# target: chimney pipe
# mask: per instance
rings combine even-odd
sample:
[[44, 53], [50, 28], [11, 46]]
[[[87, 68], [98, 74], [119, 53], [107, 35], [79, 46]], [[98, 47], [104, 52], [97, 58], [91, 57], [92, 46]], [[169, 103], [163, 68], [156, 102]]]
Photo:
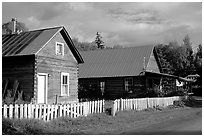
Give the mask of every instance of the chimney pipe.
[[16, 34], [16, 27], [17, 19], [16, 18], [12, 18], [11, 22], [12, 20], [12, 26], [13, 30], [12, 28], [12, 34]]

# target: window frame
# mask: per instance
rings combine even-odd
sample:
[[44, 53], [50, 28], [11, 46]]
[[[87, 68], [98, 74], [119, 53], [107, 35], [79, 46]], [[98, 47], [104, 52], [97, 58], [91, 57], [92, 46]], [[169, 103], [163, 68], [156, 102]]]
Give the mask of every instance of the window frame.
[[[132, 90], [133, 87], [133, 78], [131, 77], [124, 78], [124, 89], [126, 92], [129, 92], [130, 90]], [[131, 80], [131, 85], [130, 86], [128, 82], [129, 82], [129, 80]], [[126, 83], [127, 80], [127, 83]], [[127, 83], [128, 83], [128, 84]], [[126, 84], [127, 84], [127, 85]]]
[[[56, 42], [55, 45], [55, 54], [58, 55], [64, 56], [64, 43], [60, 42]], [[62, 54], [57, 51], [59, 50], [57, 50], [59, 45], [57, 44], [61, 44], [62, 46]]]
[[[69, 77], [69, 73], [62, 72], [61, 75], [61, 83], [60, 81], [61, 87], [61, 96], [70, 96], [70, 92], [69, 85], [70, 84]], [[66, 91], [66, 94], [63, 94], [63, 90], [62, 92], [63, 88], [64, 85], [67, 85], [68, 87], [68, 91]], [[63, 84], [63, 76], [67, 76], [67, 84]]]
[[105, 80], [101, 80], [100, 82], [99, 80], [99, 88], [101, 93], [104, 93], [105, 91]]

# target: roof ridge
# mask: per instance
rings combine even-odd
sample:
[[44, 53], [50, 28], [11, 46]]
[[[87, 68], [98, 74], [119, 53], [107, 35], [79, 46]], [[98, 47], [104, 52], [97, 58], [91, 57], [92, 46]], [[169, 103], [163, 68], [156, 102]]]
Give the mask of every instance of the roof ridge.
[[28, 32], [38, 31], [49, 30], [50, 29], [63, 28], [65, 26], [58, 26], [54, 27], [50, 27], [37, 29], [29, 31]]
[[93, 50], [83, 51], [79, 51], [80, 53], [91, 52], [100, 52], [107, 51], [111, 51], [115, 50], [113, 51], [120, 50], [133, 49], [137, 48], [146, 47], [154, 47], [154, 45], [142, 45], [144, 46], [140, 46], [126, 47], [122, 48], [110, 49], [105, 49], [99, 50], [101, 49]]
[[[19, 34], [25, 33], [38, 31], [42, 31], [46, 30], [60, 28], [58, 29], [63, 28], [65, 27], [63, 26], [58, 26], [54, 27], [50, 27], [37, 29], [29, 31], [26, 31]], [[19, 35], [17, 34], [4, 34], [1, 36], [14, 35]]]

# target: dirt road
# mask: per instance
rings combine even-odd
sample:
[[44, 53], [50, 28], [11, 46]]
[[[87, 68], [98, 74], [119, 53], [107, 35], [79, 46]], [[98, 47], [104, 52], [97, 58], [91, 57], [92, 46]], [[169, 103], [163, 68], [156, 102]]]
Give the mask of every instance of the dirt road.
[[202, 133], [202, 108], [191, 108], [195, 110], [195, 112], [190, 115], [187, 116], [189, 117], [182, 117], [174, 118], [173, 120], [169, 119], [167, 121], [163, 121], [160, 123], [154, 124], [144, 128], [136, 129], [132, 129], [128, 131], [126, 131], [120, 134], [133, 135], [171, 135], [201, 135]]

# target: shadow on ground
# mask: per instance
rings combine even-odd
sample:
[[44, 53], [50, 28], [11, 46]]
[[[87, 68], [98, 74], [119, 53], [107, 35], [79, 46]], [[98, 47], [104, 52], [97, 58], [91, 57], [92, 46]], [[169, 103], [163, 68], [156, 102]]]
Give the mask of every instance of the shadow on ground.
[[128, 134], [122, 134], [125, 135], [134, 135], [132, 134], [137, 135], [202, 135], [202, 131], [154, 131], [156, 132], [152, 131], [154, 132], [141, 132], [143, 133], [139, 132], [138, 133], [136, 132], [132, 133], [134, 134], [128, 133], [130, 134], [126, 133]]
[[202, 107], [202, 99], [199, 98], [199, 99], [196, 97], [189, 97], [189, 98], [186, 102], [185, 100], [185, 105], [189, 107], [197, 108]]

